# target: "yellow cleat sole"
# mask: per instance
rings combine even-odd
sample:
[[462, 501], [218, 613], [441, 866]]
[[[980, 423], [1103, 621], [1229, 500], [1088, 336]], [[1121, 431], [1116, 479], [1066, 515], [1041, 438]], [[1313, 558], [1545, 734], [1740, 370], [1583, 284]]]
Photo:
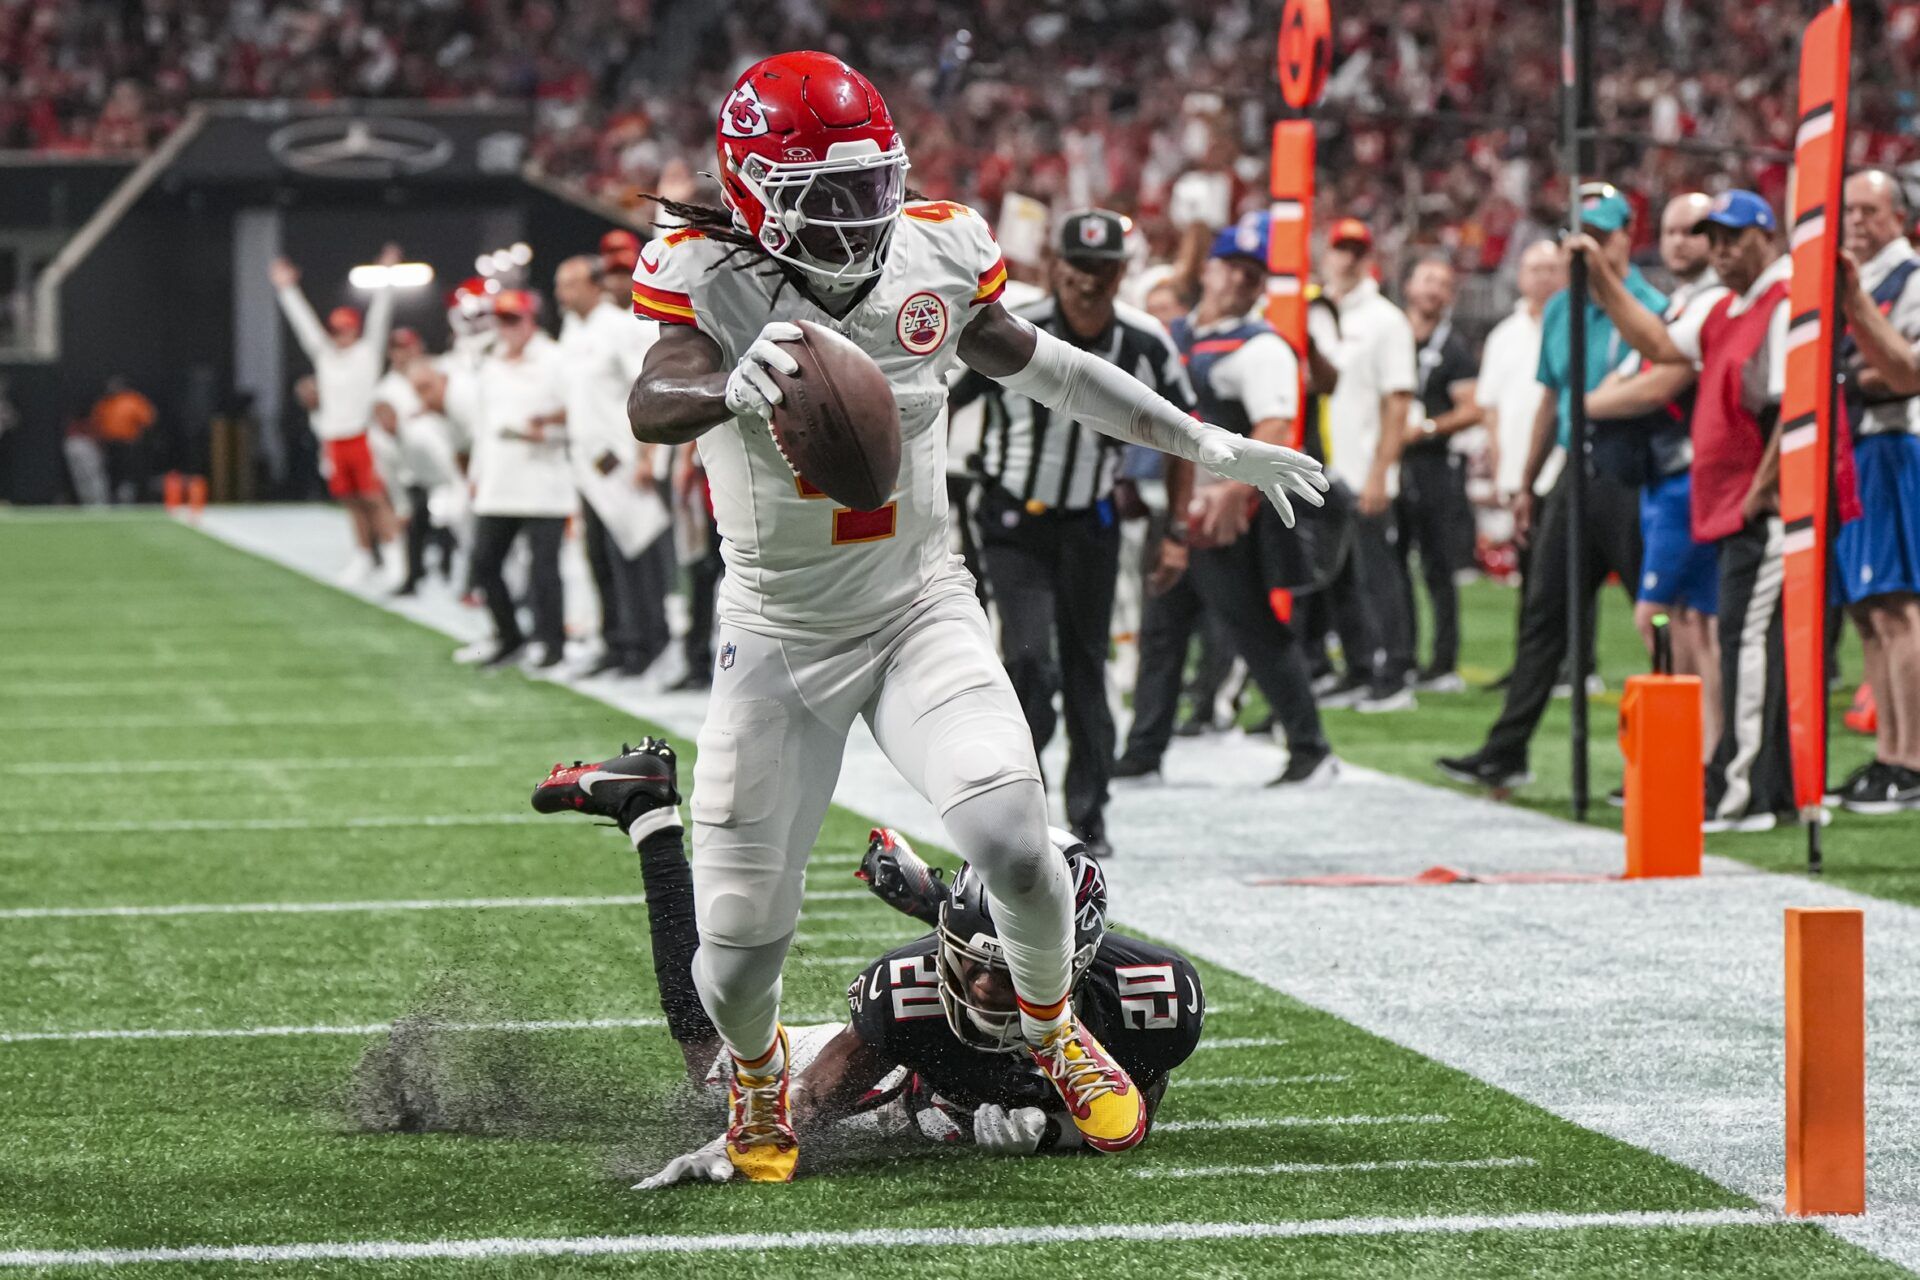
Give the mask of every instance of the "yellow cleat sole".
[[798, 1147], [792, 1147], [784, 1150], [771, 1146], [757, 1146], [746, 1148], [737, 1148], [729, 1145], [726, 1152], [738, 1175], [748, 1181], [772, 1183], [790, 1182], [794, 1175], [799, 1156]]

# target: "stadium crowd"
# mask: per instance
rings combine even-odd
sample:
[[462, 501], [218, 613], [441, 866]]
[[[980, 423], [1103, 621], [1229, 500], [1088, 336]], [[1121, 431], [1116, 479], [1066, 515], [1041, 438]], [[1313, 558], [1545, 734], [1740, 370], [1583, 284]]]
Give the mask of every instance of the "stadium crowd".
[[[253, 0], [19, 0], [0, 6], [0, 148], [137, 154], [155, 145], [197, 99], [525, 100], [535, 113], [534, 165], [612, 201], [633, 205], [641, 192], [689, 195], [709, 149], [713, 108], [742, 66], [770, 50], [825, 44], [887, 85], [896, 120], [914, 143], [915, 185], [995, 212], [1015, 191], [1060, 208], [1101, 204], [1135, 217], [1156, 238], [1175, 235], [1179, 180], [1200, 172], [1220, 221], [1263, 192], [1266, 123], [1278, 108], [1264, 10], [1249, 0], [1054, 0], [1017, 6], [1002, 0], [764, 0], [708, 7], [634, 0], [372, 0], [264, 5]], [[1437, 248], [1467, 272], [1517, 271], [1519, 249], [1565, 209], [1553, 162], [1558, 7], [1472, 0], [1441, 6], [1354, 0], [1337, 6], [1333, 77], [1321, 109], [1322, 217], [1355, 216], [1371, 222], [1390, 272]], [[1791, 0], [1628, 0], [1603, 6], [1606, 30], [1596, 89], [1603, 128], [1623, 137], [1602, 162], [1628, 192], [1739, 185], [1780, 204], [1791, 143], [1794, 53], [1806, 6]], [[1920, 2], [1855, 6], [1860, 76], [1854, 91], [1855, 162], [1893, 168], [1920, 160]], [[1646, 248], [1651, 210], [1636, 209]]]

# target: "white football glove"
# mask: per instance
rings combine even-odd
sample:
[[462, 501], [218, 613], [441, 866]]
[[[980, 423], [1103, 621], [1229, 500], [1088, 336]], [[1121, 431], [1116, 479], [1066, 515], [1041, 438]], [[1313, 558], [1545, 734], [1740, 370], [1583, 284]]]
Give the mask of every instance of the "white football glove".
[[1199, 463], [1218, 476], [1258, 488], [1273, 505], [1288, 528], [1295, 526], [1296, 516], [1286, 493], [1290, 490], [1312, 506], [1324, 506], [1323, 494], [1330, 486], [1319, 462], [1298, 451], [1242, 437], [1221, 428], [1208, 433], [1200, 448]]
[[684, 1182], [725, 1182], [736, 1172], [726, 1151], [726, 1140], [724, 1134], [698, 1150], [676, 1157], [655, 1174], [635, 1185], [632, 1190], [652, 1190]]
[[1036, 1152], [1046, 1124], [1046, 1113], [1039, 1108], [1026, 1107], [1009, 1110], [994, 1104], [984, 1104], [976, 1109], [974, 1115], [974, 1137], [977, 1145], [993, 1154], [1012, 1155], [1029, 1155]]
[[788, 322], [772, 321], [766, 324], [729, 374], [725, 387], [725, 405], [737, 417], [748, 417], [764, 421], [769, 419], [783, 396], [767, 370], [771, 369], [790, 376], [798, 372], [800, 366], [792, 355], [780, 347], [780, 343], [801, 340], [802, 334], [797, 325]]

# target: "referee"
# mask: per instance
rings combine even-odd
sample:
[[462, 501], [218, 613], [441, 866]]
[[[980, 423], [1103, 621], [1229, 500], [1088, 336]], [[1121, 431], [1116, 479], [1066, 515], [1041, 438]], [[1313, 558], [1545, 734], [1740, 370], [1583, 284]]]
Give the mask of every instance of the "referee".
[[[1105, 672], [1121, 543], [1112, 494], [1123, 445], [977, 374], [968, 374], [954, 390], [954, 408], [984, 396], [980, 495], [975, 508], [984, 573], [1000, 615], [1002, 656], [1039, 752], [1055, 732], [1054, 696], [1061, 693], [1068, 741], [1065, 801], [1069, 826], [1097, 858], [1111, 853], [1103, 817], [1115, 748], [1115, 729], [1107, 696]], [[1119, 366], [1184, 409], [1194, 403], [1178, 356], [1162, 326], [1149, 315], [1114, 301], [1127, 265], [1123, 219], [1109, 210], [1091, 209], [1069, 214], [1062, 223], [1047, 296], [1014, 311], [1031, 324]]]

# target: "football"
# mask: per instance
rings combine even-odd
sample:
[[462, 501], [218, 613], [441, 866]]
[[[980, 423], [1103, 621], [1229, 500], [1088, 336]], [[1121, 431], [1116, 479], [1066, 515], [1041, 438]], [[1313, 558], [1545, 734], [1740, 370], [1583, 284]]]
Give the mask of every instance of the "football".
[[863, 511], [878, 509], [890, 499], [898, 479], [901, 456], [900, 416], [890, 385], [880, 367], [851, 340], [820, 325], [801, 321], [802, 340], [784, 345], [800, 365], [796, 375], [770, 371], [783, 394], [770, 422], [773, 439], [797, 477], [845, 507]]

